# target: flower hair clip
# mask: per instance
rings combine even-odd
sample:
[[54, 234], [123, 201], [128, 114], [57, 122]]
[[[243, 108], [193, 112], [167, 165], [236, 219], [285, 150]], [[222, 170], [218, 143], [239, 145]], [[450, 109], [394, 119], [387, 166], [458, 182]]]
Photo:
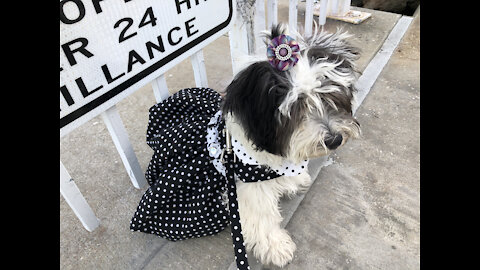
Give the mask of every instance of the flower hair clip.
[[294, 66], [298, 61], [298, 54], [300, 50], [298, 43], [291, 37], [287, 35], [282, 34], [272, 39], [269, 43], [267, 47], [267, 58], [271, 65], [280, 71], [284, 71], [288, 70]]

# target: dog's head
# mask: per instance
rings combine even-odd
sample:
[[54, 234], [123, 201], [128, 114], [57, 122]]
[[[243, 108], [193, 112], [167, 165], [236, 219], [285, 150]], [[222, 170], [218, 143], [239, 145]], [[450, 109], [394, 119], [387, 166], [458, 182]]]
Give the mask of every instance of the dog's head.
[[[223, 115], [231, 114], [233, 118], [243, 129], [247, 138], [253, 143], [257, 150], [264, 150], [270, 153], [283, 156], [293, 161], [299, 161], [310, 158], [322, 156], [344, 144], [350, 138], [357, 138], [360, 134], [360, 124], [352, 117], [352, 106], [354, 87], [358, 74], [355, 68], [354, 61], [358, 58], [359, 50], [353, 47], [346, 41], [347, 35], [338, 31], [335, 33], [319, 32], [315, 30], [314, 35], [308, 38], [297, 37], [300, 50], [297, 64], [287, 71], [280, 71], [265, 60], [253, 62], [237, 74], [226, 90], [226, 94], [222, 106]], [[279, 35], [286, 34], [286, 26], [282, 25], [273, 26], [271, 31], [265, 33], [267, 43]]]

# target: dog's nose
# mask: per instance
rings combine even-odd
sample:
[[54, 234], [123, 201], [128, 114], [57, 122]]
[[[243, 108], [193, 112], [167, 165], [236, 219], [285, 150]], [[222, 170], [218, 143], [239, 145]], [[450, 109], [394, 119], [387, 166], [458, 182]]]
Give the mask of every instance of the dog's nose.
[[340, 146], [343, 140], [343, 138], [341, 134], [335, 134], [332, 136], [327, 137], [324, 141], [328, 149], [333, 150]]

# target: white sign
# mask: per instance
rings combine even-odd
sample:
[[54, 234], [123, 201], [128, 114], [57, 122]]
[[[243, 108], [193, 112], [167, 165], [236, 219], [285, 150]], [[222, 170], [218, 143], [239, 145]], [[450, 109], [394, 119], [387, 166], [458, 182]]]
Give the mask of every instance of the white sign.
[[115, 104], [139, 88], [148, 83], [228, 31], [231, 25], [234, 11], [233, 0], [61, 0], [60, 5], [60, 136], [62, 136]]

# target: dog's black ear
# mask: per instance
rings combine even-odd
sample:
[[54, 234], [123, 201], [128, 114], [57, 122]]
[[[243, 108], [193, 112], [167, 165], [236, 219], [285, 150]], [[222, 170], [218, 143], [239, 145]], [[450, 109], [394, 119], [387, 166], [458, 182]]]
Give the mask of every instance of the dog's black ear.
[[226, 95], [222, 103], [222, 111], [225, 115], [231, 112], [244, 130], [247, 138], [251, 140], [258, 150], [265, 150], [273, 154], [284, 155], [286, 143], [289, 138], [289, 132], [284, 130], [285, 126], [285, 122], [279, 117], [278, 107], [284, 99], [291, 86], [284, 72], [276, 70], [268, 61], [263, 61], [252, 64], [237, 74], [226, 90]]

